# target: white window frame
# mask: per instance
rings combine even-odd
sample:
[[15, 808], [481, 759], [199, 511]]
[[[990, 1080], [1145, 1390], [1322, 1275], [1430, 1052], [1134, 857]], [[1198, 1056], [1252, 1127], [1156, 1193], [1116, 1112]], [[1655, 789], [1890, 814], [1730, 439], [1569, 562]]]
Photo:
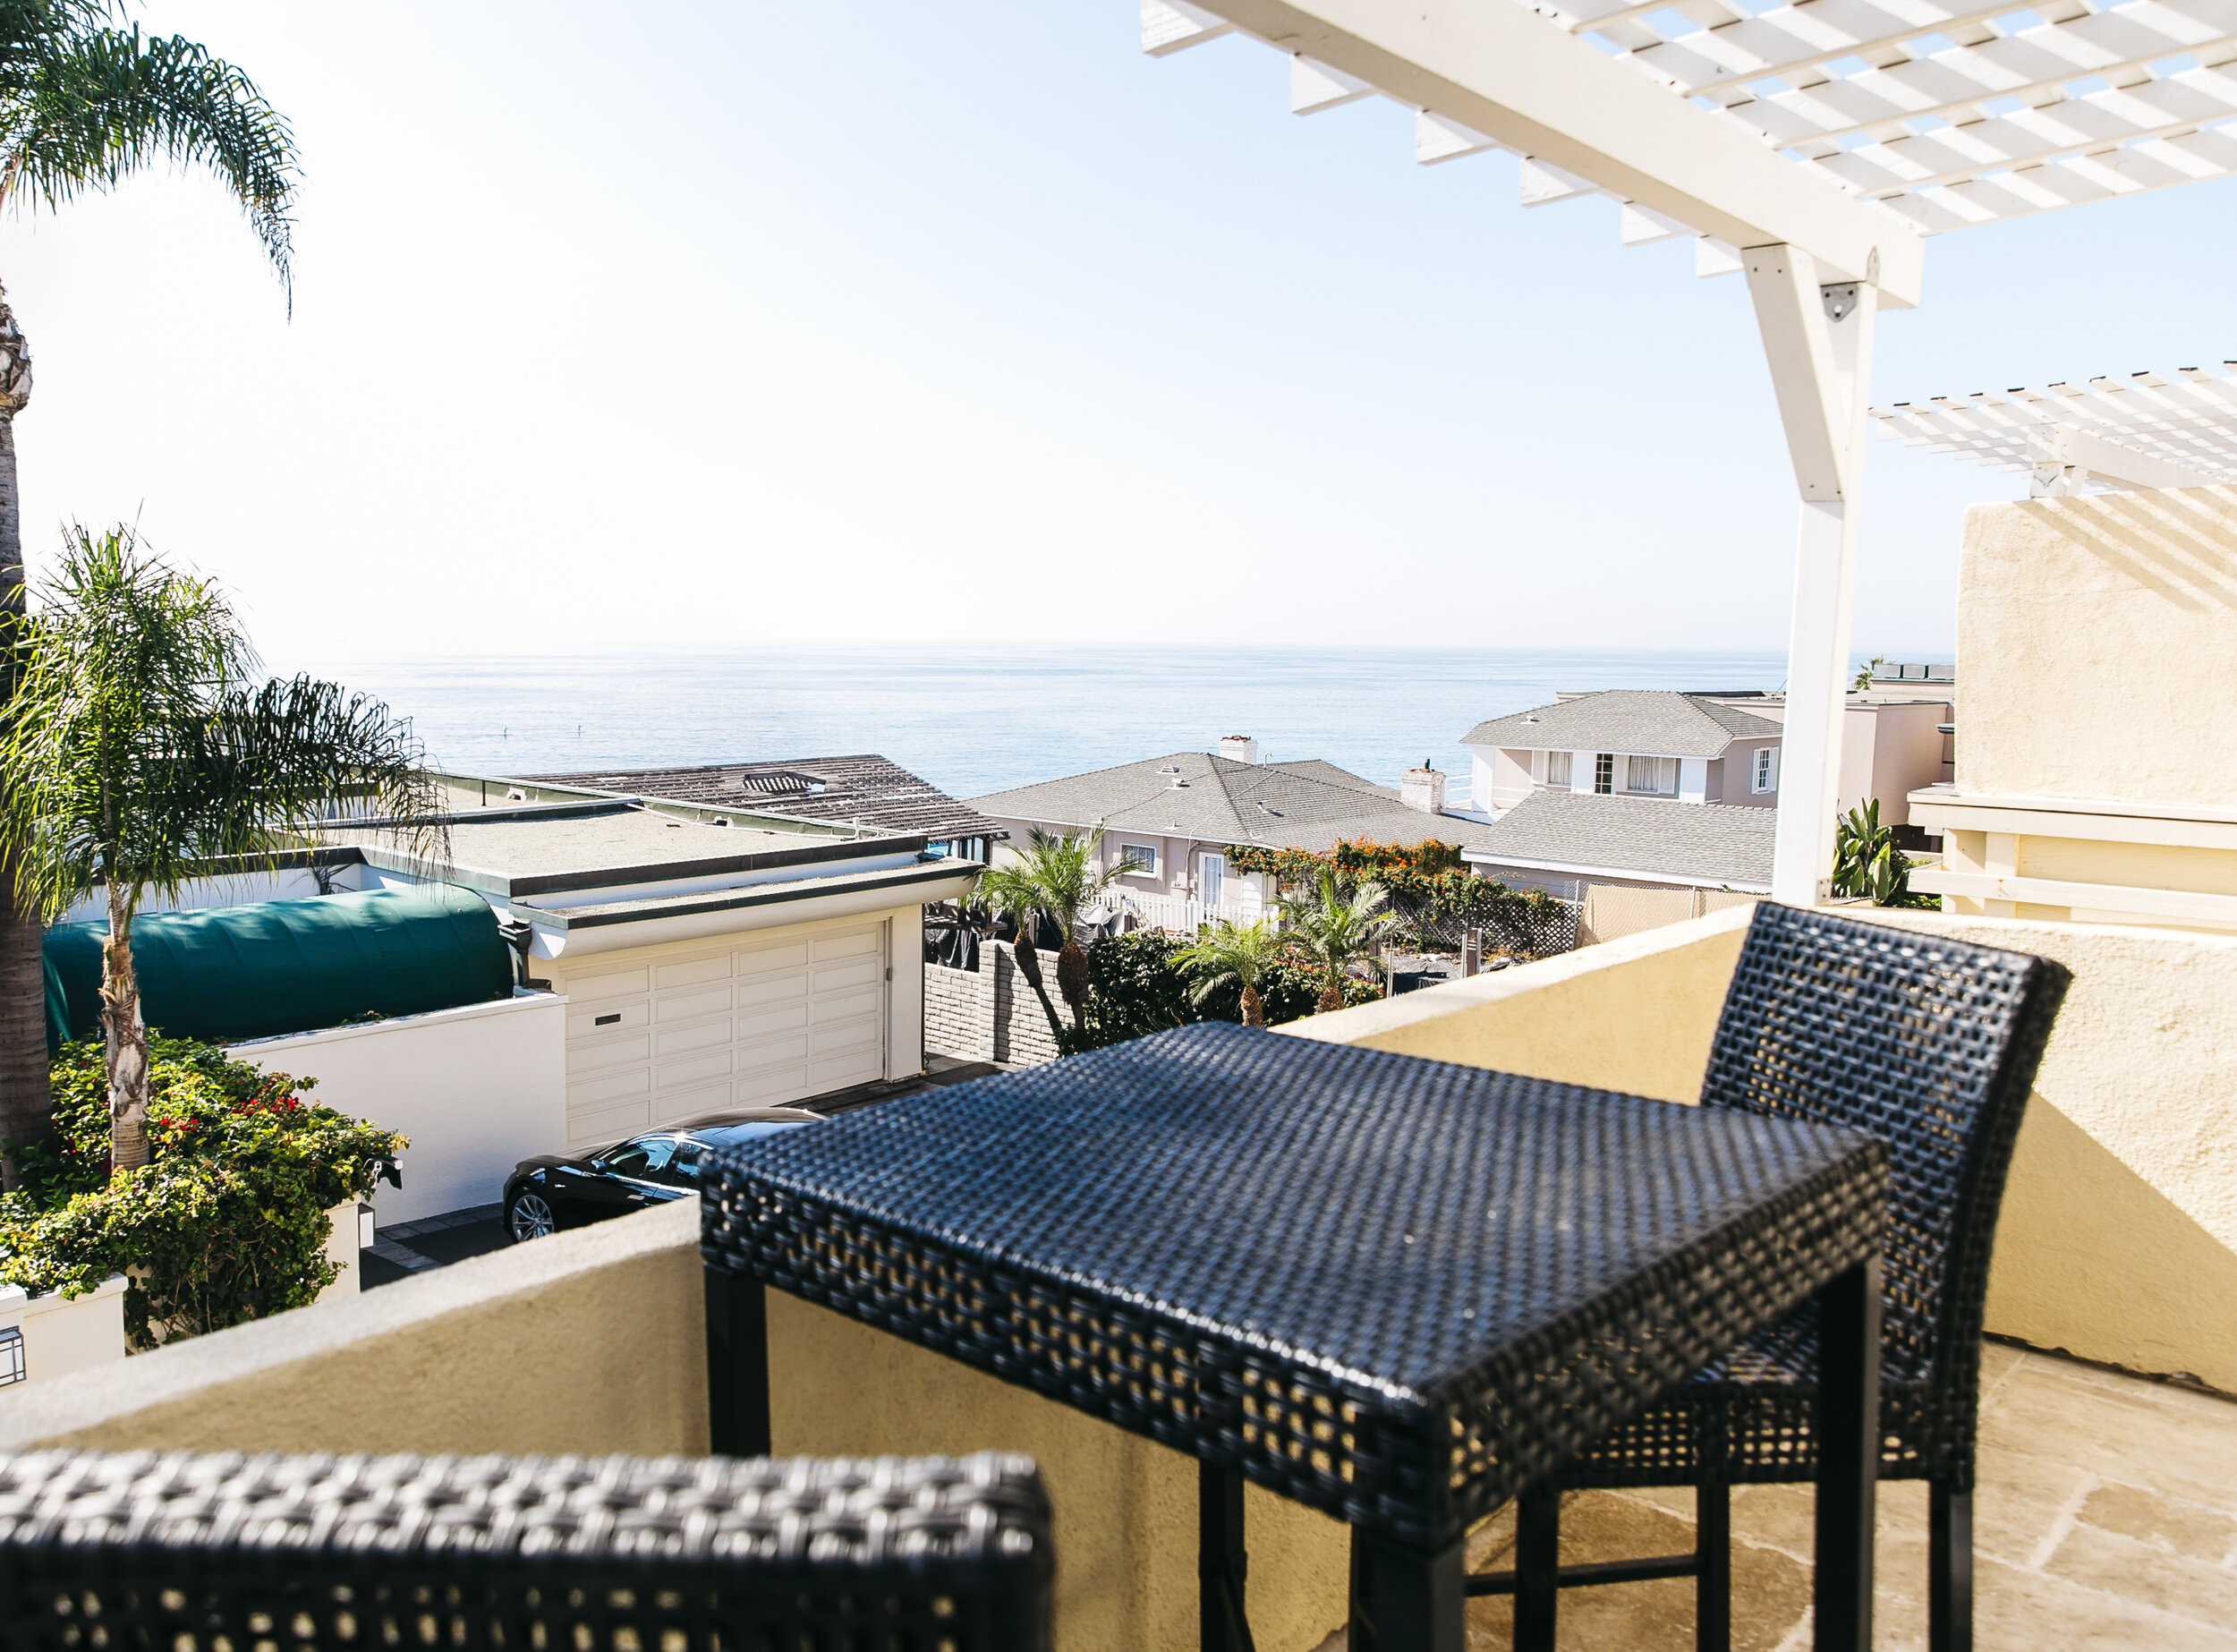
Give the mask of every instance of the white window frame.
[[[1676, 796], [1677, 761], [1671, 758], [1633, 754], [1627, 756], [1624, 789], [1633, 793], [1655, 796]], [[1646, 784], [1639, 784], [1644, 765]]]
[[1776, 792], [1778, 786], [1778, 747], [1766, 745], [1756, 749], [1751, 760], [1749, 788], [1751, 795], [1765, 795]]
[[1122, 842], [1118, 847], [1120, 864], [1127, 875], [1157, 876], [1159, 856], [1156, 846]]
[[1550, 787], [1564, 790], [1570, 789], [1572, 783], [1574, 753], [1566, 751], [1549, 751], [1544, 754], [1544, 781]]

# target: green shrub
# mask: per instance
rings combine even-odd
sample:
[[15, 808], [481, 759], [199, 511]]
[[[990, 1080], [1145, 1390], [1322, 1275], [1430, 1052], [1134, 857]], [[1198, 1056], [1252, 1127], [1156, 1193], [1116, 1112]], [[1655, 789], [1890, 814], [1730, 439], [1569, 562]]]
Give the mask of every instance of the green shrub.
[[[1182, 938], [1150, 930], [1094, 940], [1087, 945], [1090, 991], [1084, 1030], [1065, 1029], [1064, 1053], [1069, 1054], [1120, 1043], [1183, 1025], [1215, 1020], [1241, 1023], [1241, 987], [1232, 980], [1215, 989], [1199, 1004], [1190, 997], [1195, 977], [1172, 959], [1188, 942]], [[1273, 964], [1258, 984], [1267, 1025], [1279, 1025], [1313, 1013], [1320, 992], [1320, 979], [1293, 962]], [[1382, 995], [1379, 985], [1352, 979], [1345, 986], [1347, 1005], [1374, 1001]]]
[[149, 1163], [108, 1176], [109, 1115], [99, 1043], [65, 1044], [53, 1068], [55, 1136], [19, 1154], [25, 1186], [0, 1199], [0, 1282], [39, 1294], [83, 1295], [116, 1273], [131, 1273], [123, 1309], [129, 1341], [141, 1350], [310, 1303], [337, 1275], [325, 1254], [332, 1207], [370, 1195], [377, 1179], [401, 1186], [396, 1163], [406, 1138], [302, 1099], [313, 1082], [265, 1070], [207, 1044], [157, 1037], [150, 1040]]

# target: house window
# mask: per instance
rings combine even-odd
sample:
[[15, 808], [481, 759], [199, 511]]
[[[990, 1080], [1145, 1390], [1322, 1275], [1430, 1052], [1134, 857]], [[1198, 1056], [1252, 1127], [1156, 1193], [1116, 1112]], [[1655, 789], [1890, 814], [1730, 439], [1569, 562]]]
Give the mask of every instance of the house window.
[[1750, 791], [1756, 794], [1767, 794], [1775, 790], [1777, 783], [1777, 748], [1765, 746], [1755, 752], [1751, 771]]
[[1594, 790], [1596, 794], [1606, 795], [1612, 792], [1614, 757], [1612, 754], [1601, 753], [1595, 756], [1595, 779]]
[[1155, 847], [1130, 844], [1121, 844], [1119, 852], [1121, 867], [1129, 873], [1153, 875], [1157, 869], [1157, 852]]
[[1626, 789], [1632, 792], [1659, 795], [1675, 795], [1677, 762], [1671, 758], [1632, 755], [1627, 758]]
[[1566, 751], [1548, 752], [1545, 756], [1545, 778], [1547, 786], [1569, 790], [1572, 786], [1573, 754]]
[[0, 1387], [25, 1382], [28, 1376], [22, 1333], [18, 1327], [0, 1328]]

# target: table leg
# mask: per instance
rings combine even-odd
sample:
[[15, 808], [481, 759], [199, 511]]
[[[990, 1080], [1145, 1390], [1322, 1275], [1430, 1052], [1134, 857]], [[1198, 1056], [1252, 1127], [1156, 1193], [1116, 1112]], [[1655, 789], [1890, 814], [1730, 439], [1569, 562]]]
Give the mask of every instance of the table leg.
[[1237, 1471], [1200, 1462], [1199, 1520], [1200, 1644], [1203, 1652], [1255, 1652], [1246, 1614], [1247, 1557], [1245, 1537], [1243, 1475]]
[[1815, 1425], [1820, 1451], [1816, 1492], [1814, 1645], [1817, 1652], [1867, 1652], [1872, 1643], [1876, 1493], [1880, 1452], [1882, 1263], [1877, 1256], [1831, 1282], [1820, 1297], [1820, 1378]]
[[771, 1452], [766, 1315], [763, 1285], [757, 1280], [709, 1265], [704, 1271], [710, 1450], [713, 1454], [742, 1457], [768, 1456]]
[[1464, 1652], [1466, 1594], [1465, 1537], [1432, 1554], [1374, 1537], [1354, 1527], [1351, 1541], [1350, 1652]]

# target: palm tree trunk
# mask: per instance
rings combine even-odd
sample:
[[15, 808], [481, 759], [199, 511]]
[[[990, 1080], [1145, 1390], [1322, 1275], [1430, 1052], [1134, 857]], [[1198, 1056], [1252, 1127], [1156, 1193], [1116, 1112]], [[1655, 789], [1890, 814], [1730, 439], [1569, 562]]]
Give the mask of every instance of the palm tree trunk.
[[1262, 1027], [1265, 1026], [1263, 1001], [1255, 984], [1245, 983], [1241, 995], [1242, 1025], [1246, 1027]]
[[143, 1166], [148, 1162], [147, 1105], [149, 1085], [147, 1034], [140, 1017], [136, 976], [130, 951], [132, 909], [119, 881], [113, 878], [108, 886], [110, 932], [103, 949], [102, 1013], [112, 1123], [111, 1172]]
[[1065, 1030], [1046, 990], [1037, 952], [1032, 941], [1029, 919], [1019, 926], [1017, 940], [1013, 943], [1013, 951], [1019, 973], [1028, 983], [1039, 1001], [1050, 1026], [1052, 1036], [1061, 1050]]
[[1344, 1007], [1344, 997], [1340, 979], [1332, 971], [1326, 979], [1316, 1002], [1315, 1012], [1323, 1014], [1341, 1010]]
[[[0, 1138], [28, 1145], [52, 1134], [42, 952], [43, 926], [37, 911], [26, 908], [16, 890], [13, 858], [0, 859]], [[16, 649], [26, 607], [13, 417], [29, 400], [31, 368], [28, 350], [0, 290], [0, 703], [13, 698], [21, 666]], [[16, 1165], [12, 1155], [0, 1162], [0, 1186], [17, 1187]]]
[[1084, 1029], [1084, 1010], [1089, 984], [1088, 958], [1085, 949], [1067, 930], [1067, 938], [1058, 954], [1057, 976], [1059, 991], [1072, 1015], [1076, 1027]]

